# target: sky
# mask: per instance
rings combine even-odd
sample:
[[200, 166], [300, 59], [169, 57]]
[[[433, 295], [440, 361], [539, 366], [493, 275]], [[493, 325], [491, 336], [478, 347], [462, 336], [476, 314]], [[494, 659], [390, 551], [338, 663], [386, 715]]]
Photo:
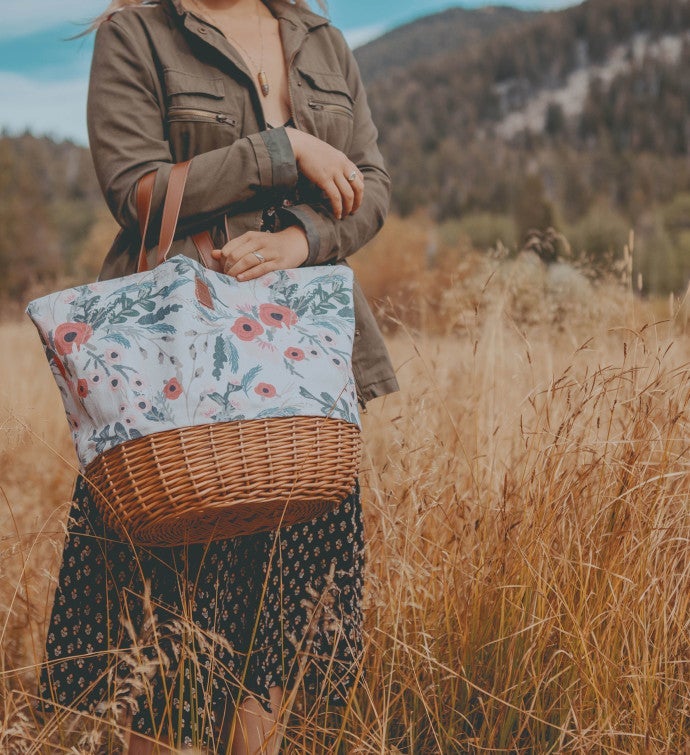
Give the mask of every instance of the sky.
[[[106, 0], [21, 0], [12, 3], [0, 29], [0, 129], [14, 134], [28, 129], [37, 134], [47, 134], [57, 139], [70, 139], [80, 144], [86, 144], [85, 104], [93, 37], [70, 40], [66, 39], [84, 29], [83, 24], [108, 5]], [[351, 46], [355, 47], [415, 18], [455, 6], [476, 7], [489, 3], [473, 0], [331, 0], [328, 4], [330, 20], [343, 31]], [[503, 0], [503, 4], [510, 4], [523, 9], [555, 9], [575, 4], [575, 0]]]

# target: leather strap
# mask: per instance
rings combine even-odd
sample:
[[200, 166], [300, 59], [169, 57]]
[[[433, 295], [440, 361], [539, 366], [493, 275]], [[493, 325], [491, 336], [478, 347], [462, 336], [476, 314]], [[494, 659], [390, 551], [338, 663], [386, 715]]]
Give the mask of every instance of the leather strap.
[[204, 231], [191, 236], [200, 258], [205, 267], [216, 272], [223, 272], [220, 261], [215, 259], [211, 253], [215, 246], [209, 231]]
[[188, 173], [191, 165], [191, 161], [186, 161], [174, 165], [171, 171], [162, 216], [157, 261], [158, 266], [165, 261], [173, 242], [179, 216], [183, 195]]
[[[187, 177], [192, 161], [187, 161], [173, 165], [170, 173], [163, 210], [156, 265], [165, 261], [174, 239]], [[149, 269], [146, 251], [146, 237], [150, 216], [154, 184], [157, 170], [144, 175], [138, 182], [136, 194], [136, 199], [141, 238], [141, 244], [137, 268], [137, 272], [142, 272]]]
[[154, 184], [157, 171], [155, 170], [146, 174], [138, 180], [136, 195], [137, 210], [141, 240], [141, 244], [138, 259], [137, 272], [148, 271], [148, 264], [146, 254], [145, 240], [149, 222]]

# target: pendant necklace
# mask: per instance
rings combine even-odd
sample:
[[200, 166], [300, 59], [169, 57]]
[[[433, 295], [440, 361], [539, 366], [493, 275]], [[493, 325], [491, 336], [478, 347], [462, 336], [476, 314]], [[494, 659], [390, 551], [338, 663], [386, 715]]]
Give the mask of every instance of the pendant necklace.
[[[256, 11], [257, 9], [257, 23], [259, 31], [260, 45], [260, 61], [258, 67], [255, 60], [241, 44], [233, 37], [225, 31], [223, 32], [244, 54], [246, 58], [256, 72], [256, 75], [261, 93], [265, 97], [269, 96], [270, 89], [267, 75], [263, 67], [264, 49], [264, 40], [262, 30], [261, 16], [257, 0]], [[210, 11], [206, 8], [202, 7], [198, 0], [192, 0], [200, 14], [212, 22], [215, 27], [222, 28]]]

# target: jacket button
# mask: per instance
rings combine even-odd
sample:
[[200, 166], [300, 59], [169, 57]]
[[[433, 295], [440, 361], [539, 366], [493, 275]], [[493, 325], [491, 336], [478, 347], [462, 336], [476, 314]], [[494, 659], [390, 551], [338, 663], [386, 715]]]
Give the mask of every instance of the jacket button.
[[207, 32], [207, 28], [203, 26], [199, 26], [197, 30], [200, 34], [206, 34]]
[[354, 334], [355, 336], [359, 336], [361, 335], [361, 331], [359, 329], [355, 329]]

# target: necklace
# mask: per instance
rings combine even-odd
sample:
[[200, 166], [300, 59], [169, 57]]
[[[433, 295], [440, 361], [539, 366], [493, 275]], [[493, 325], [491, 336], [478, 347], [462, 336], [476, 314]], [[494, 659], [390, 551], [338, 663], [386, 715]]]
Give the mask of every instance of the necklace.
[[[262, 95], [265, 97], [269, 96], [270, 89], [267, 75], [263, 67], [264, 49], [264, 40], [262, 30], [261, 16], [257, 0], [256, 11], [260, 42], [260, 60], [258, 66], [255, 60], [241, 44], [231, 35], [225, 31], [223, 32], [243, 53], [256, 72], [256, 75]], [[197, 0], [191, 0], [201, 15], [211, 21], [216, 27], [221, 28], [217, 21], [209, 10], [201, 5]]]

